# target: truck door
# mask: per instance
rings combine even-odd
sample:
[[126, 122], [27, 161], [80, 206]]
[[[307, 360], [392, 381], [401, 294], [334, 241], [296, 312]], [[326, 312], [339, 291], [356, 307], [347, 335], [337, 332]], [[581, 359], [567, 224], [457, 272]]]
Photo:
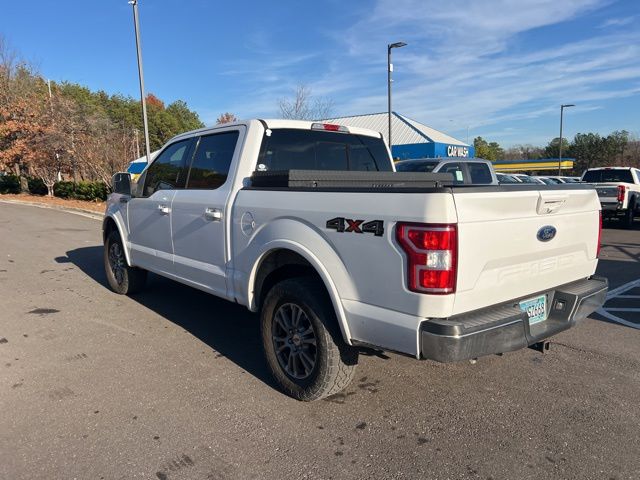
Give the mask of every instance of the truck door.
[[228, 256], [226, 250], [227, 219], [231, 211], [228, 206], [233, 175], [229, 171], [232, 165], [237, 165], [238, 147], [245, 132], [245, 126], [235, 126], [202, 136], [198, 139], [184, 190], [176, 191], [172, 205], [172, 233], [174, 252], [175, 274], [184, 282], [222, 297], [227, 297], [226, 272]]
[[173, 251], [171, 241], [171, 205], [175, 192], [184, 186], [187, 172], [186, 163], [191, 148], [192, 138], [173, 143], [164, 149], [147, 169], [144, 175], [140, 180], [144, 182], [140, 197], [133, 197], [128, 203], [129, 238], [131, 261], [135, 265], [155, 272], [173, 274]]

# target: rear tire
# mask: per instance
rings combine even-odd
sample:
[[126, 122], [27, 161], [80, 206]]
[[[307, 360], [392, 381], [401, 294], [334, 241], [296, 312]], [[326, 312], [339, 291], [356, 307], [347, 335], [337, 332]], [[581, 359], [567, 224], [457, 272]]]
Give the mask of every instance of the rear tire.
[[105, 241], [104, 248], [104, 262], [105, 270], [109, 285], [114, 292], [124, 295], [135, 293], [143, 289], [146, 283], [147, 271], [139, 268], [129, 266], [125, 256], [123, 243], [117, 230], [113, 230], [108, 235]]
[[284, 280], [277, 284], [268, 292], [261, 310], [261, 335], [265, 356], [269, 369], [283, 392], [292, 397], [304, 401], [312, 401], [321, 399], [337, 393], [347, 387], [354, 378], [358, 359], [358, 352], [343, 341], [332, 304], [322, 283], [317, 279], [310, 277], [303, 277]]
[[635, 202], [631, 203], [630, 203], [628, 207], [624, 217], [623, 218], [623, 223], [624, 227], [628, 229], [632, 229], [634, 224], [634, 220], [635, 210], [636, 207]]

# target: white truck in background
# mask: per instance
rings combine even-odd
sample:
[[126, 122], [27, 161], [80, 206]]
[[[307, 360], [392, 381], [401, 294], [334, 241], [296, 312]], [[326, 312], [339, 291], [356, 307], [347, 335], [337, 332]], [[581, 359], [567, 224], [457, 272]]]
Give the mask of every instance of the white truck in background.
[[282, 390], [299, 400], [315, 400], [337, 393], [352, 382], [360, 350], [369, 347], [398, 352], [420, 359], [453, 362], [525, 348], [569, 328], [601, 306], [607, 293], [607, 279], [594, 277], [599, 249], [600, 206], [594, 188], [588, 185], [454, 185], [450, 174], [396, 173], [387, 148], [379, 132], [329, 124], [280, 120], [251, 120], [185, 133], [169, 141], [133, 187], [129, 174], [116, 174], [103, 221], [104, 263], [110, 287], [119, 294], [130, 294], [144, 287], [147, 270], [243, 305], [260, 315], [261, 336], [267, 364]]
[[619, 218], [627, 228], [632, 228], [634, 223], [634, 217], [640, 215], [640, 170], [629, 167], [602, 167], [589, 169], [583, 174], [582, 181], [595, 185], [601, 204], [602, 214], [605, 219], [612, 218]]

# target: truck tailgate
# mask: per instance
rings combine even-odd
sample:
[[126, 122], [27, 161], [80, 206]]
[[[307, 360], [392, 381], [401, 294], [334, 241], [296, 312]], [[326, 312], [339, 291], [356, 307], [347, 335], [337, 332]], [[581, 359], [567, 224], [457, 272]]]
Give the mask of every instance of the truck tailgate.
[[[514, 189], [490, 191], [477, 189], [454, 189], [454, 197], [458, 218], [459, 239], [458, 254], [458, 280], [453, 313], [458, 314], [502, 302], [527, 296], [592, 275], [597, 263], [597, 249], [600, 205], [595, 190], [583, 188], [577, 189]], [[554, 227], [546, 230], [547, 236], [539, 234], [544, 227]]]
[[600, 201], [603, 206], [612, 207], [616, 207], [618, 204], [618, 190], [617, 185], [598, 184], [594, 184]]

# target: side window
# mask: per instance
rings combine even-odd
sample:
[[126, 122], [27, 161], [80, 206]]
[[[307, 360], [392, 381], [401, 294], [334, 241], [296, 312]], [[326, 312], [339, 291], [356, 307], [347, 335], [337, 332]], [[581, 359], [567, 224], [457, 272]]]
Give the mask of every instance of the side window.
[[491, 172], [489, 166], [483, 163], [473, 162], [467, 164], [472, 184], [492, 184], [492, 179]]
[[450, 173], [453, 175], [454, 183], [457, 184], [464, 184], [464, 179], [463, 172], [461, 163], [446, 163], [437, 173]]
[[143, 192], [144, 197], [148, 197], [159, 190], [184, 188], [186, 176], [186, 170], [185, 165], [190, 148], [191, 139], [175, 142], [167, 147], [154, 161], [147, 170]]
[[204, 136], [200, 140], [191, 165], [186, 188], [191, 189], [216, 189], [226, 182], [231, 163], [239, 135], [238, 130]]

